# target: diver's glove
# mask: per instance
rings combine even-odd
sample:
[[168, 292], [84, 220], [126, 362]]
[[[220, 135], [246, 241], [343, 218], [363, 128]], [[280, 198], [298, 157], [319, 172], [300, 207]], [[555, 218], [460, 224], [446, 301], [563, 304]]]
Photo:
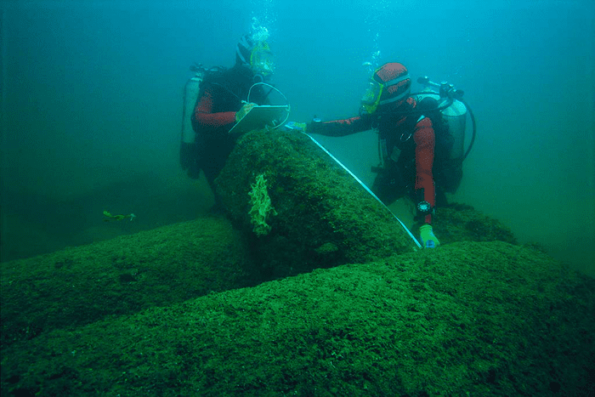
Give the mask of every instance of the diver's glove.
[[239, 110], [236, 114], [236, 122], [240, 121], [256, 104], [254, 103], [245, 103]]
[[437, 248], [440, 244], [439, 240], [436, 237], [433, 232], [432, 226], [428, 224], [424, 224], [424, 225], [420, 227], [420, 237], [422, 241], [423, 248]]
[[298, 122], [290, 121], [283, 126], [284, 131], [286, 131], [305, 132], [307, 127], [306, 123], [302, 123]]
[[183, 170], [187, 171], [188, 176], [193, 179], [198, 179], [200, 175], [199, 156], [199, 148], [197, 143], [191, 143], [181, 142], [180, 151], [180, 163]]

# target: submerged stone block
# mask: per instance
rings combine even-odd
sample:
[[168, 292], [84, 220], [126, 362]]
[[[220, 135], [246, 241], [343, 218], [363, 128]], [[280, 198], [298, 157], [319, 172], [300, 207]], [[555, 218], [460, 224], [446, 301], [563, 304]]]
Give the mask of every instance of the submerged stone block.
[[280, 396], [284, 395], [393, 396], [592, 396], [595, 346], [595, 280], [570, 270], [539, 251], [502, 242], [463, 242], [364, 264], [346, 265], [202, 297], [163, 307], [156, 307], [131, 316], [113, 317], [71, 330], [59, 330], [11, 346], [3, 352], [0, 394], [20, 396], [117, 396]]
[[[272, 131], [253, 131], [240, 138], [225, 167], [216, 181], [217, 191], [233, 222], [247, 234], [251, 236], [253, 251], [262, 265], [263, 274], [270, 278], [277, 278], [309, 271], [322, 267], [333, 267], [341, 264], [366, 262], [385, 257], [414, 251], [417, 247], [416, 243], [391, 213], [306, 135], [294, 132]], [[262, 177], [266, 182], [266, 191], [272, 208], [260, 220], [254, 221], [255, 189], [262, 189], [258, 181]], [[265, 221], [268, 233], [260, 233], [255, 223]]]
[[243, 238], [224, 217], [203, 217], [195, 221], [180, 223], [106, 241], [67, 249], [31, 258], [0, 263], [0, 288], [2, 309], [0, 313], [1, 347], [23, 340], [30, 340], [53, 330], [80, 326], [112, 316], [132, 314], [152, 306], [164, 306], [214, 292], [253, 285], [260, 283]]

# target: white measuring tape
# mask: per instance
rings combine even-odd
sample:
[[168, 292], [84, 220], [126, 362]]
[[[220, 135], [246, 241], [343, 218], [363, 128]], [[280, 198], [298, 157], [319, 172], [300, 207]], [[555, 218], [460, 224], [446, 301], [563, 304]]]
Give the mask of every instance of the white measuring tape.
[[302, 132], [303, 134], [307, 136], [320, 148], [328, 155], [348, 173], [373, 197], [397, 220], [406, 232], [411, 238], [419, 249], [423, 248], [421, 245], [405, 225], [376, 195], [355, 175], [315, 139], [306, 133]]

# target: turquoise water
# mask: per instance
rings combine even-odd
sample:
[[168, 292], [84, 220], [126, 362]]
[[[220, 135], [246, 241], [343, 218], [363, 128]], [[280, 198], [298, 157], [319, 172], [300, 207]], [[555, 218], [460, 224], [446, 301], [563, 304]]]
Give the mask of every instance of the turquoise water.
[[[476, 145], [465, 163], [463, 184], [452, 200], [466, 203], [510, 226], [521, 242], [539, 242], [555, 257], [588, 274], [595, 275], [595, 200], [594, 8], [591, 1], [488, 1], [476, 6], [462, 1], [429, 1], [289, 2], [260, 0], [231, 2], [149, 1], [110, 2], [40, 1], [2, 3], [2, 101], [1, 148], [2, 260], [26, 257], [193, 218], [212, 206], [212, 197], [204, 179], [192, 182], [178, 166], [183, 87], [192, 63], [232, 66], [237, 39], [255, 24], [269, 29], [271, 46], [278, 59], [274, 82], [292, 103], [292, 120], [307, 121], [314, 115], [327, 119], [355, 116], [370, 73], [363, 63], [380, 64], [391, 61], [404, 62], [414, 79], [423, 75], [453, 83], [463, 91], [478, 120]], [[369, 168], [378, 162], [374, 133], [365, 133], [352, 137], [319, 139], [367, 183], [373, 179]], [[102, 210], [138, 216], [133, 222], [102, 222]]]

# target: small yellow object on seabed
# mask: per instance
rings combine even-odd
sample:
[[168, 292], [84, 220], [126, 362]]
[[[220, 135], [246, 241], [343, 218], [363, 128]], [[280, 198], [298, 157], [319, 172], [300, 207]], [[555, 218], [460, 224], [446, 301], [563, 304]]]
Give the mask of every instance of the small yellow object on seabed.
[[113, 220], [118, 221], [129, 218], [131, 222], [136, 216], [135, 214], [121, 215], [113, 215], [109, 212], [107, 211], [103, 211], [103, 215], [108, 218], [104, 218], [104, 222], [107, 222]]

